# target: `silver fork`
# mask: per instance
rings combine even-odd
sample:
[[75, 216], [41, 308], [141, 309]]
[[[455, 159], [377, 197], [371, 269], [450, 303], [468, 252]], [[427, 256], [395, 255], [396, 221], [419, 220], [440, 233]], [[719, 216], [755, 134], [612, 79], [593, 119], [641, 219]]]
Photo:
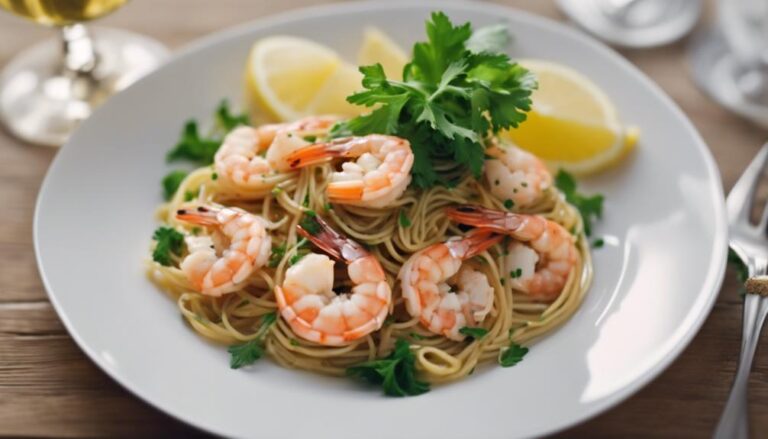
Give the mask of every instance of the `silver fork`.
[[746, 265], [748, 269], [749, 277], [743, 311], [743, 330], [741, 352], [737, 372], [729, 397], [714, 434], [715, 439], [747, 439], [749, 435], [748, 420], [747, 389], [749, 374], [760, 333], [768, 311], [768, 298], [764, 296], [768, 288], [768, 234], [768, 205], [765, 209], [758, 224], [754, 225], [749, 221], [756, 189], [768, 157], [768, 142], [761, 149], [734, 186], [727, 198], [727, 209], [729, 221], [730, 246]]

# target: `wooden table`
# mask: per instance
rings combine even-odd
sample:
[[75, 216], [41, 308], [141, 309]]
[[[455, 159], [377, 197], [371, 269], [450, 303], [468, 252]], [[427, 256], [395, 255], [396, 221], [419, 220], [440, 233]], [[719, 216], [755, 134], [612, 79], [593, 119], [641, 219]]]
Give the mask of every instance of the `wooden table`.
[[[203, 435], [151, 407], [117, 385], [84, 356], [65, 331], [47, 299], [36, 268], [32, 242], [32, 220], [36, 193], [56, 150], [24, 145], [0, 130], [0, 435], [69, 436]], [[616, 408], [566, 432], [562, 436], [597, 437], [709, 437], [722, 408], [734, 374], [739, 351], [742, 305], [730, 269], [719, 299], [700, 333], [675, 363], [656, 380]], [[727, 190], [766, 138], [765, 132], [729, 114], [710, 101], [692, 84], [686, 61], [685, 43], [660, 49], [622, 52], [665, 89], [692, 119], [708, 143], [718, 163]], [[205, 34], [272, 13], [328, 1], [320, 0], [288, 0], [277, 2], [245, 0], [156, 0], [131, 2], [128, 6], [103, 20], [103, 24], [133, 30], [156, 38], [174, 48]], [[49, 30], [0, 13], [0, 64], [6, 63], [16, 52], [51, 34]], [[751, 378], [751, 413], [755, 437], [768, 437], [768, 350], [758, 350]], [[500, 2], [563, 20], [552, 3], [539, 0], [517, 0]]]

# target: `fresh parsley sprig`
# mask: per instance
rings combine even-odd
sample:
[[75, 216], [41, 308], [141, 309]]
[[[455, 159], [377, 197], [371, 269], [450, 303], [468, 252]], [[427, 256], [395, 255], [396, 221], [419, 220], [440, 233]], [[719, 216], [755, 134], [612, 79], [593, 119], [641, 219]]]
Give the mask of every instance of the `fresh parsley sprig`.
[[264, 355], [263, 339], [271, 326], [275, 323], [277, 316], [277, 312], [271, 312], [262, 317], [256, 338], [242, 344], [229, 346], [228, 351], [230, 354], [230, 368], [237, 369], [254, 363]]
[[602, 216], [604, 196], [599, 194], [587, 196], [577, 192], [577, 185], [576, 181], [572, 175], [561, 169], [555, 176], [555, 186], [564, 194], [566, 201], [576, 207], [582, 216], [584, 231], [587, 236], [591, 236], [592, 224], [593, 220], [598, 219]]
[[165, 266], [169, 266], [173, 265], [173, 259], [172, 255], [181, 256], [184, 248], [184, 235], [172, 228], [163, 226], [154, 231], [153, 238], [157, 243], [152, 255], [154, 261], [159, 263]]
[[479, 327], [463, 327], [459, 329], [459, 333], [470, 337], [476, 340], [480, 340], [486, 335], [487, 335], [489, 331], [487, 329]]
[[[178, 140], [173, 148], [167, 153], [166, 158], [167, 162], [185, 161], [197, 166], [203, 166], [210, 165], [224, 138], [232, 129], [250, 122], [247, 113], [236, 114], [231, 111], [227, 100], [222, 100], [214, 112], [214, 128], [206, 137], [200, 133], [198, 122], [192, 119], [186, 122]], [[187, 172], [179, 170], [175, 170], [168, 173], [162, 182], [166, 200], [172, 198]]]
[[522, 346], [515, 343], [511, 343], [509, 347], [501, 351], [499, 357], [499, 364], [503, 367], [511, 367], [522, 361], [525, 356], [529, 350], [527, 347]]
[[387, 79], [381, 64], [359, 67], [364, 76], [362, 83], [365, 90], [351, 95], [346, 99], [353, 104], [377, 108], [368, 114], [357, 117], [336, 126], [332, 132], [332, 136], [365, 135], [374, 133], [393, 134], [410, 140], [415, 159], [412, 171], [414, 184], [425, 189], [437, 184], [448, 184], [457, 171], [437, 171], [435, 163], [454, 162], [463, 170], [470, 170], [477, 178], [481, 175], [486, 141], [490, 135], [503, 129], [514, 128], [524, 121], [531, 104], [530, 94], [537, 86], [533, 75], [500, 51], [509, 39], [505, 26], [498, 26], [473, 33], [470, 23], [454, 26], [443, 12], [434, 12], [426, 25], [427, 41], [416, 43], [413, 48], [413, 59], [404, 67], [403, 82]]
[[384, 359], [372, 361], [348, 368], [346, 372], [348, 376], [358, 377], [372, 384], [381, 386], [385, 394], [391, 396], [415, 396], [429, 391], [429, 383], [421, 381], [416, 378], [415, 363], [415, 355], [411, 352], [409, 343], [403, 339], [398, 339], [392, 353]]

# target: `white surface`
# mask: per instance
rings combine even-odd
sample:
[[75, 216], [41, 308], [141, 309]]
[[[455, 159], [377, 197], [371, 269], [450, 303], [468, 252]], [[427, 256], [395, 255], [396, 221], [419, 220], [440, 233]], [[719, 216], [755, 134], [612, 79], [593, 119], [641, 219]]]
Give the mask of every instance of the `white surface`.
[[[634, 67], [604, 46], [557, 23], [502, 7], [472, 3], [365, 3], [305, 10], [266, 19], [204, 39], [176, 56], [172, 61], [111, 100], [82, 126], [54, 160], [39, 197], [34, 229], [40, 271], [52, 301], [73, 337], [90, 357], [117, 381], [155, 406], [194, 425], [226, 436], [372, 438], [396, 437], [503, 438], [543, 434], [567, 427], [618, 403], [662, 371], [690, 341], [710, 310], [723, 276], [726, 246], [726, 230], [721, 184], [713, 160], [696, 131], [672, 101]], [[596, 227], [596, 236], [605, 236], [606, 247], [594, 251], [596, 278], [584, 305], [567, 324], [534, 346], [524, 361], [513, 368], [487, 367], [461, 382], [434, 388], [429, 394], [411, 398], [385, 398], [377, 391], [344, 379], [333, 379], [279, 367], [265, 359], [249, 370], [229, 370], [226, 350], [205, 342], [184, 324], [173, 302], [144, 278], [142, 264], [155, 226], [153, 211], [160, 201], [160, 180], [168, 169], [163, 158], [189, 116], [207, 120], [221, 97], [241, 97], [241, 73], [250, 44], [259, 37], [281, 33], [305, 36], [336, 48], [351, 59], [357, 49], [364, 25], [378, 25], [404, 46], [423, 37], [423, 23], [430, 10], [443, 9], [456, 21], [471, 20], [476, 27], [505, 20], [515, 35], [513, 56], [550, 59], [570, 65], [594, 79], [616, 103], [624, 119], [640, 126], [643, 139], [633, 159], [611, 173], [583, 184], [585, 188], [606, 194], [605, 217]]]

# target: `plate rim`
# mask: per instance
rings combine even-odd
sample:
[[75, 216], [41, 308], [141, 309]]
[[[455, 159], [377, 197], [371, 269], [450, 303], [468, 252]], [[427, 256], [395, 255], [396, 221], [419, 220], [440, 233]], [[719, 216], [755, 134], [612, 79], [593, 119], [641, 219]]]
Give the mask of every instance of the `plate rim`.
[[[670, 348], [668, 354], [620, 389], [597, 402], [583, 415], [578, 415], [557, 424], [553, 424], [537, 434], [547, 435], [559, 432], [592, 419], [625, 401], [656, 378], [676, 360], [699, 332], [715, 304], [725, 276], [728, 238], [724, 191], [720, 171], [708, 146], [690, 119], [667, 93], [636, 66], [614, 49], [600, 42], [590, 35], [566, 23], [525, 10], [497, 3], [480, 3], [467, 0], [453, 0], [447, 3], [439, 0], [423, 0], [416, 2], [405, 0], [391, 0], [385, 3], [374, 1], [351, 3], [335, 3], [302, 7], [263, 16], [216, 31], [192, 40], [173, 52], [157, 69], [136, 81], [131, 87], [141, 83], [165, 65], [192, 55], [200, 49], [226, 41], [260, 28], [311, 17], [318, 18], [365, 10], [404, 10], [428, 7], [441, 8], [447, 5], [452, 9], [482, 10], [531, 22], [548, 30], [573, 38], [608, 57], [620, 65], [641, 82], [683, 122], [683, 126], [701, 154], [707, 171], [711, 176], [709, 195], [715, 196], [713, 249], [706, 277], [696, 299], [701, 300], [702, 295], [707, 296], [701, 310]], [[112, 379], [129, 392], [154, 408], [185, 424], [206, 432], [224, 436], [229, 434], [217, 425], [188, 418], [171, 406], [156, 401], [131, 379], [102, 359], [86, 342], [60, 304], [44, 271], [40, 250], [39, 234], [41, 205], [61, 160], [60, 150], [47, 170], [36, 198], [33, 220], [33, 242], [37, 269], [49, 300], [70, 336], [91, 361]], [[65, 148], [79, 138], [79, 129], [61, 148]], [[98, 111], [110, 105], [109, 100]]]

